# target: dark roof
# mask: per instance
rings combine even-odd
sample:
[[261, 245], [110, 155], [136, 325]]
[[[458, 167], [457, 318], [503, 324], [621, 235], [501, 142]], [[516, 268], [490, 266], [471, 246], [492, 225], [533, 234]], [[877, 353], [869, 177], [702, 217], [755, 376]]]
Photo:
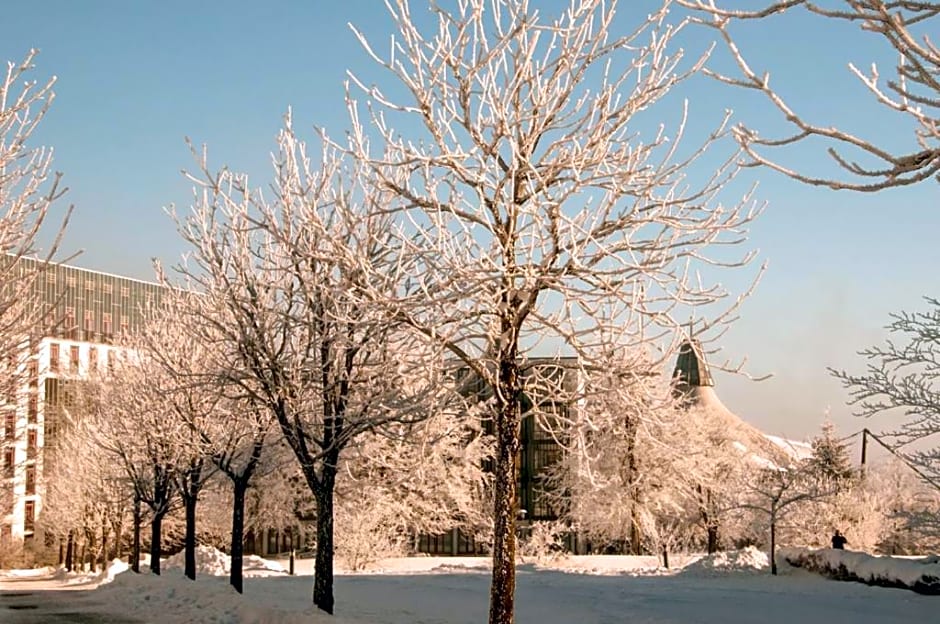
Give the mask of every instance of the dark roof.
[[673, 375], [673, 379], [678, 387], [715, 386], [700, 344], [695, 340], [690, 340], [683, 343], [680, 347]]

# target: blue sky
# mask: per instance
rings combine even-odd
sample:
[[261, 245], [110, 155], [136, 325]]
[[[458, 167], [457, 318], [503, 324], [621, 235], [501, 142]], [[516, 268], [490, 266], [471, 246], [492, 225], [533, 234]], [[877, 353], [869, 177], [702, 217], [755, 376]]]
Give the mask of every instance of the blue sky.
[[[58, 77], [56, 102], [35, 139], [56, 148], [56, 169], [63, 172], [76, 213], [66, 239], [66, 251], [82, 250], [77, 265], [146, 279], [152, 277], [151, 256], [172, 263], [184, 249], [163, 207], [189, 205], [189, 186], [179, 171], [193, 165], [183, 137], [208, 144], [212, 161], [249, 172], [263, 182], [275, 136], [287, 107], [293, 106], [295, 125], [302, 132], [318, 125], [340, 133], [346, 124], [342, 85], [347, 68], [387, 86], [346, 26], [352, 21], [371, 38], [383, 42], [392, 28], [380, 0], [242, 2], [148, 2], [47, 0], [41, 3], [14, 3], [4, 7], [0, 60], [20, 60], [31, 46], [40, 49], [35, 78]], [[752, 228], [749, 243], [770, 266], [761, 283], [722, 342], [723, 351], [715, 360], [748, 358], [748, 370], [757, 375], [773, 373], [771, 380], [753, 383], [741, 377], [718, 375], [718, 393], [734, 411], [769, 432], [799, 437], [815, 434], [827, 408], [842, 433], [888, 424], [855, 420], [844, 405], [845, 394], [825, 373], [826, 366], [862, 367], [854, 352], [882, 338], [889, 311], [922, 307], [921, 297], [936, 293], [940, 222], [940, 189], [935, 182], [869, 196], [804, 187], [768, 171], [753, 171], [746, 181], [760, 181], [758, 196], [770, 204]], [[838, 123], [890, 146], [907, 147], [907, 126], [879, 110], [846, 70], [846, 62], [884, 61], [877, 39], [797, 14], [739, 31], [741, 45], [755, 66], [771, 70], [775, 84], [816, 123]], [[726, 108], [769, 132], [779, 127], [776, 115], [762, 99], [698, 78], [681, 94], [691, 100], [693, 130], [704, 131]], [[806, 147], [787, 153], [788, 162], [827, 168], [822, 152]], [[650, 1], [622, 2], [618, 24], [625, 28]], [[690, 53], [706, 44], [712, 33], [699, 28], [682, 35]], [[732, 291], [744, 289], [746, 275], [721, 276]], [[713, 59], [718, 67], [728, 66], [720, 48]], [[424, 2], [413, 0], [413, 13], [420, 14]], [[667, 106], [663, 121], [675, 119]], [[556, 3], [542, 3], [549, 12]]]

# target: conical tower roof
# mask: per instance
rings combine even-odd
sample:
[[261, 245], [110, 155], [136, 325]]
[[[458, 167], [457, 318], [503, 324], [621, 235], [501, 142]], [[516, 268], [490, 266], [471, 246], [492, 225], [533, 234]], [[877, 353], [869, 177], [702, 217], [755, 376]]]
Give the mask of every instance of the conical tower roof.
[[673, 374], [675, 396], [680, 400], [683, 406], [689, 409], [695, 408], [700, 417], [707, 417], [722, 424], [721, 428], [728, 437], [742, 444], [752, 452], [768, 458], [777, 456], [780, 451], [757, 429], [744, 421], [726, 407], [716, 393], [714, 379], [711, 374], [700, 343], [696, 340], [690, 338], [680, 346]]
[[707, 386], [714, 386], [714, 382], [700, 344], [695, 339], [688, 339], [680, 347], [673, 375], [676, 384], [683, 393], [694, 387]]

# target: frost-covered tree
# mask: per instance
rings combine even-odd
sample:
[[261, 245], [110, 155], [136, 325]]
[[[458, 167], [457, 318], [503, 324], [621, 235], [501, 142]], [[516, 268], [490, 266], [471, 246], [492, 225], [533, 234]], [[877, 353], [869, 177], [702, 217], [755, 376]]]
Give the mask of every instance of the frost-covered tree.
[[[700, 22], [715, 29], [726, 44], [740, 72], [739, 76], [711, 74], [724, 82], [761, 93], [792, 128], [792, 133], [776, 136], [765, 136], [755, 128], [738, 126], [734, 134], [754, 164], [764, 165], [802, 182], [837, 189], [876, 191], [891, 187], [940, 181], [940, 50], [933, 38], [940, 27], [940, 3], [924, 1], [862, 0], [781, 0], [756, 6], [752, 3], [709, 0], [678, 0], [682, 4], [706, 15]], [[833, 28], [841, 23], [877, 35], [883, 47], [880, 51], [898, 59], [884, 82], [875, 62], [868, 71], [849, 63], [849, 69], [859, 80], [864, 90], [883, 108], [885, 116], [895, 114], [910, 121], [911, 131], [905, 147], [898, 148], [869, 139], [846, 128], [813, 123], [800, 111], [810, 106], [806, 103], [792, 104], [771, 82], [769, 73], [748, 63], [732, 32], [737, 22], [776, 20], [784, 13], [805, 11], [827, 22]], [[803, 142], [811, 143], [815, 140], [828, 144], [828, 153], [845, 175], [835, 178], [783, 164], [772, 152]]]
[[47, 147], [32, 145], [33, 135], [53, 102], [55, 77], [43, 83], [30, 79], [37, 51], [31, 49], [20, 63], [7, 62], [5, 72], [0, 72], [0, 358], [2, 374], [15, 386], [15, 379], [26, 374], [26, 358], [30, 356], [29, 338], [37, 335], [49, 312], [35, 304], [37, 291], [45, 282], [39, 282], [47, 262], [54, 259], [72, 209], [66, 209], [61, 223], [51, 238], [47, 249], [41, 249], [40, 232], [46, 237], [55, 204], [67, 190], [60, 184], [61, 174], [52, 171], [53, 150]]
[[[925, 481], [940, 489], [940, 446], [937, 442], [940, 428], [940, 300], [927, 298], [927, 311], [892, 314], [893, 321], [887, 326], [888, 331], [898, 339], [889, 339], [883, 346], [874, 346], [859, 353], [867, 362], [866, 371], [858, 376], [843, 371], [830, 371], [849, 391], [856, 415], [866, 417], [897, 415], [904, 420], [899, 426], [878, 436], [887, 440], [893, 451], [915, 466]], [[919, 443], [921, 450], [909, 450], [914, 443]]]
[[881, 521], [878, 533], [873, 536], [863, 536], [873, 543], [874, 549], [885, 554], [919, 554], [935, 552], [940, 548], [940, 491], [924, 481], [904, 461], [896, 460], [872, 466], [866, 474], [866, 487], [875, 494], [875, 505], [861, 513], [880, 515]]
[[230, 583], [238, 592], [242, 592], [243, 580], [242, 576], [244, 549], [246, 492], [258, 475], [262, 476], [278, 465], [269, 448], [275, 433], [273, 423], [268, 413], [253, 406], [241, 406], [235, 402], [232, 411], [220, 413], [220, 418], [213, 425], [199, 430], [209, 451], [209, 456], [220, 472], [227, 477], [232, 486], [231, 533], [229, 553], [231, 557]]
[[[66, 544], [68, 552], [64, 553], [66, 568], [72, 570], [74, 549], [80, 535], [98, 544], [98, 558], [103, 568], [112, 559], [120, 556], [127, 521], [133, 495], [120, 468], [89, 434], [89, 423], [75, 404], [58, 406], [56, 444], [44, 448], [43, 463], [44, 477], [42, 527], [48, 537], [57, 536], [61, 544]], [[76, 394], [77, 388], [67, 389], [63, 383], [59, 390]]]
[[[553, 15], [522, 0], [482, 0], [430, 5], [430, 22], [413, 16], [409, 1], [387, 2], [395, 34], [387, 55], [356, 31], [365, 48], [391, 79], [388, 88], [363, 77], [352, 77], [362, 93], [351, 90], [348, 99], [353, 126], [348, 150], [371, 167], [372, 184], [394, 198], [389, 206], [404, 223], [400, 233], [412, 260], [404, 265], [409, 274], [390, 306], [404, 323], [448, 348], [490, 391], [495, 438], [493, 567], [489, 621], [494, 624], [513, 621], [515, 580], [516, 465], [524, 403], [526, 371], [535, 355], [577, 355], [581, 366], [655, 337], [658, 330], [672, 332], [688, 317], [682, 304], [699, 304], [700, 313], [725, 295], [719, 287], [688, 279], [690, 268], [705, 259], [709, 245], [742, 241], [744, 228], [755, 213], [745, 203], [723, 207], [716, 196], [736, 171], [736, 155], [707, 150], [728, 131], [722, 118], [701, 144], [687, 146], [683, 139], [687, 109], [681, 109], [669, 133], [655, 116], [655, 104], [704, 65], [703, 57], [687, 61], [670, 43], [682, 25], [667, 22], [668, 3], [627, 30], [614, 22], [619, 3], [607, 0], [577, 0]], [[718, 263], [736, 264], [743, 259], [723, 252]], [[659, 128], [644, 136], [644, 120]]]
[[657, 528], [657, 518], [679, 510], [682, 495], [672, 482], [677, 475], [681, 451], [672, 444], [674, 431], [681, 426], [668, 382], [647, 361], [630, 364], [636, 374], [626, 377], [622, 363], [586, 373], [579, 382], [580, 396], [572, 402], [577, 408], [570, 421], [554, 428], [563, 451], [561, 460], [546, 469], [544, 483], [547, 497], [563, 519], [594, 543], [627, 546], [633, 554], [639, 554], [642, 540], [649, 533], [643, 529]]
[[122, 470], [125, 482], [134, 492], [134, 544], [132, 562], [136, 572], [139, 559], [139, 534], [142, 517], [140, 505], [145, 504], [150, 510], [150, 570], [159, 575], [162, 549], [162, 521], [171, 510], [176, 496], [177, 475], [190, 464], [192, 447], [180, 442], [189, 438], [188, 425], [173, 416], [172, 403], [164, 393], [156, 379], [162, 372], [157, 364], [142, 348], [127, 351], [116, 359], [112, 374], [100, 380], [94, 389], [93, 410], [86, 420], [89, 435]]
[[164, 409], [165, 428], [178, 434], [178, 439], [168, 441], [177, 447], [175, 452], [177, 465], [173, 473], [174, 488], [180, 498], [185, 515], [184, 550], [184, 575], [194, 581], [196, 573], [197, 506], [202, 492], [217, 467], [213, 459], [216, 450], [205, 432], [225, 427], [228, 432], [237, 429], [234, 422], [223, 422], [228, 413], [219, 407], [224, 399], [219, 388], [208, 388], [200, 384], [206, 362], [205, 348], [180, 328], [180, 318], [187, 318], [179, 312], [185, 302], [185, 294], [172, 298], [168, 293], [158, 310], [151, 313], [148, 321], [134, 341], [136, 363], [142, 369], [134, 372], [135, 376], [142, 374], [149, 386], [146, 392]]
[[[163, 309], [159, 317], [153, 319], [142, 333], [141, 342], [156, 365], [165, 384], [160, 390], [169, 401], [173, 416], [184, 425], [180, 444], [189, 449], [189, 459], [177, 478], [177, 486], [186, 511], [185, 567], [187, 576], [195, 575], [195, 506], [202, 488], [215, 471], [221, 472], [231, 483], [233, 490], [231, 499], [230, 584], [241, 594], [243, 587], [243, 551], [246, 494], [255, 476], [273, 468], [263, 464], [266, 448], [275, 438], [275, 422], [268, 411], [231, 395], [238, 395], [238, 387], [227, 387], [218, 367], [228, 371], [228, 361], [217, 357], [209, 348], [220, 339], [216, 336], [208, 340], [205, 325], [197, 332], [180, 323], [180, 319], [193, 319], [192, 306], [201, 295], [171, 288], [162, 301]], [[212, 311], [203, 305], [197, 314], [203, 318]], [[167, 280], [158, 266], [158, 275]], [[222, 309], [214, 314], [225, 314]]]
[[[400, 330], [401, 322], [361, 291], [391, 293], [397, 286], [398, 260], [389, 244], [390, 228], [379, 197], [361, 186], [365, 179], [353, 164], [324, 149], [315, 168], [303, 142], [296, 138], [287, 119], [287, 127], [279, 134], [271, 196], [250, 186], [246, 177], [228, 170], [210, 171], [205, 154], [197, 155], [198, 171], [190, 177], [196, 186], [191, 213], [177, 217], [178, 230], [190, 248], [186, 261], [177, 268], [199, 294], [186, 317], [195, 337], [220, 360], [206, 381], [237, 388], [234, 397], [271, 416], [294, 455], [316, 505], [317, 536], [313, 603], [323, 611], [333, 612], [334, 497], [343, 452], [363, 434], [379, 430], [390, 423], [419, 421], [435, 411], [435, 400], [449, 391], [440, 363], [429, 363], [416, 337]], [[412, 374], [417, 370], [435, 370], [437, 375]]]
[[[817, 503], [832, 495], [833, 491], [829, 482], [817, 478], [812, 460], [796, 460], [785, 466], [778, 466], [768, 461], [762, 462], [744, 473], [744, 478], [733, 485], [735, 492], [734, 507], [755, 513], [763, 525], [769, 532], [769, 556], [771, 563], [771, 574], [777, 575], [777, 567], [774, 561], [779, 523], [803, 507]], [[745, 458], [745, 461], [753, 462], [753, 458]]]
[[338, 515], [346, 518], [337, 534], [337, 552], [355, 569], [378, 558], [410, 552], [416, 536], [423, 534], [438, 534], [456, 527], [473, 536], [486, 526], [490, 475], [484, 471], [484, 464], [492, 458], [492, 441], [461, 399], [455, 394], [454, 405], [417, 424], [386, 428], [383, 432], [365, 436], [348, 455], [338, 486]]

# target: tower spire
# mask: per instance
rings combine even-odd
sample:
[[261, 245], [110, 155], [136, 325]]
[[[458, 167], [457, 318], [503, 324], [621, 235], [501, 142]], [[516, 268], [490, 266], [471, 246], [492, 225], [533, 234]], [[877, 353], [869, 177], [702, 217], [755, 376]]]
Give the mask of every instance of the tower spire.
[[677, 394], [686, 395], [693, 387], [710, 386], [715, 386], [700, 343], [691, 334], [692, 327], [690, 322], [690, 336], [680, 346], [673, 375]]

